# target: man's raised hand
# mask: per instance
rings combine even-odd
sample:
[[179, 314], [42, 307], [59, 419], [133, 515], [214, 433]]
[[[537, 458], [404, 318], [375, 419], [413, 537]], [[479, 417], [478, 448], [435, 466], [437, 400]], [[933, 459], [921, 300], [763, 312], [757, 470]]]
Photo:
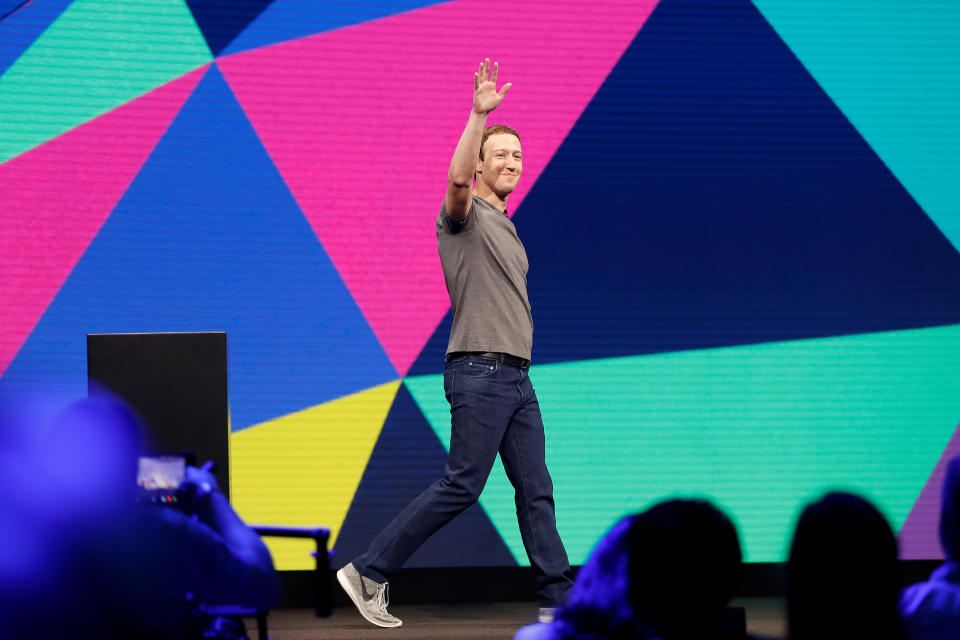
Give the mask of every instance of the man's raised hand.
[[490, 59], [485, 59], [480, 65], [478, 70], [475, 74], [475, 90], [473, 102], [473, 110], [480, 114], [485, 114], [495, 109], [504, 98], [512, 83], [506, 83], [498, 93], [496, 86], [498, 75], [498, 63], [494, 61], [491, 74]]

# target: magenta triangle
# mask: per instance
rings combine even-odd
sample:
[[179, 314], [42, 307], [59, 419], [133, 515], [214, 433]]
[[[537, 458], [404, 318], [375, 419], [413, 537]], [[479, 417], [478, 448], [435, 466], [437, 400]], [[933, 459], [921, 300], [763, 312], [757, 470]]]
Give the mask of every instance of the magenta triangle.
[[946, 447], [902, 526], [898, 536], [901, 558], [906, 560], [943, 558], [943, 554], [939, 539], [939, 522], [942, 487], [950, 461], [960, 454], [960, 427], [959, 425]]
[[217, 62], [265, 146], [399, 374], [404, 376], [450, 305], [437, 256], [434, 221], [444, 195], [448, 163], [470, 110], [474, 70], [485, 55], [499, 60], [502, 80], [514, 83], [510, 93], [488, 123], [507, 123], [518, 129], [525, 146], [524, 176], [508, 205], [514, 212], [657, 3], [653, 0], [558, 3], [545, 16], [541, 5], [465, 0], [433, 6], [342, 29], [224, 57]]
[[206, 70], [205, 65], [1, 165], [0, 172], [0, 304], [5, 310], [0, 325], [0, 376], [5, 371], [51, 302]]

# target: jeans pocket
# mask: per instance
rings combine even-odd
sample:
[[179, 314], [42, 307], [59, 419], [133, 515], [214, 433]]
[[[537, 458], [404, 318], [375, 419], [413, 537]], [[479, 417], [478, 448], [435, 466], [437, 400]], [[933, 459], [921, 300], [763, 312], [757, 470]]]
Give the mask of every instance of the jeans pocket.
[[473, 359], [466, 362], [463, 368], [463, 375], [465, 379], [470, 379], [483, 378], [491, 376], [499, 369], [500, 363], [496, 361], [487, 359]]

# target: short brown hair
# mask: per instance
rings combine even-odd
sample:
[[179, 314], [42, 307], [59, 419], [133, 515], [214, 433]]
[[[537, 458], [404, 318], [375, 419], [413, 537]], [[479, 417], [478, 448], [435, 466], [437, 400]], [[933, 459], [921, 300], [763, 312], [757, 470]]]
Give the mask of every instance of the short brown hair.
[[481, 145], [479, 153], [479, 157], [482, 161], [484, 158], [484, 146], [487, 140], [491, 135], [502, 134], [510, 134], [516, 137], [520, 142], [520, 137], [516, 130], [508, 126], [499, 124], [497, 125], [493, 125], [485, 128], [481, 140]]

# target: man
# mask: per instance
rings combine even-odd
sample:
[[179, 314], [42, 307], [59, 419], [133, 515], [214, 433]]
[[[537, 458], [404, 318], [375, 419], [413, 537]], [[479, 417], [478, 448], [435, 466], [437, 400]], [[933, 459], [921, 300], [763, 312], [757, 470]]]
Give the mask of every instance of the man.
[[445, 199], [437, 220], [438, 247], [453, 311], [453, 324], [447, 350], [444, 389], [451, 406], [452, 428], [449, 455], [443, 476], [409, 504], [372, 542], [367, 552], [338, 571], [337, 578], [364, 618], [378, 626], [397, 627], [402, 621], [388, 613], [388, 577], [434, 532], [478, 500], [499, 451], [508, 477], [513, 484], [522, 539], [537, 578], [542, 620], [550, 618], [553, 609], [564, 601], [572, 584], [568, 560], [555, 524], [553, 488], [545, 463], [543, 426], [538, 402], [528, 375], [533, 328], [526, 288], [527, 257], [513, 224], [506, 215], [507, 198], [515, 188], [522, 171], [522, 148], [516, 131], [501, 125], [485, 128], [488, 116], [501, 102], [512, 84], [508, 83], [497, 92], [498, 65], [486, 59], [475, 74], [474, 105], [451, 162]]

